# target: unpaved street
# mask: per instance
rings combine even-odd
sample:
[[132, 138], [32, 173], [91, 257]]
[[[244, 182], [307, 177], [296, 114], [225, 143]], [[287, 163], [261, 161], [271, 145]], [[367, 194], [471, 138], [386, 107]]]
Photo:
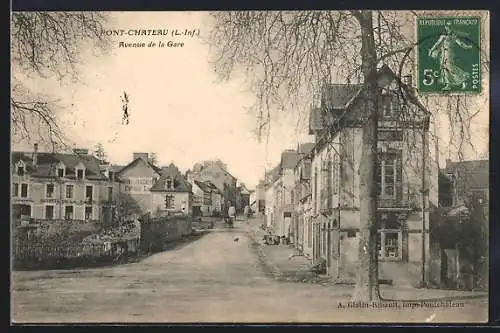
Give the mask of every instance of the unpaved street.
[[[404, 309], [338, 309], [338, 301], [347, 301], [352, 292], [351, 288], [295, 283], [277, 282], [263, 273], [241, 225], [232, 231], [216, 231], [179, 248], [157, 254], [137, 263], [105, 268], [28, 272], [13, 272], [12, 317], [14, 322], [225, 322], [357, 322], [412, 321], [422, 322], [426, 319], [436, 322], [449, 321], [485, 321], [486, 299], [465, 300], [464, 308], [430, 308], [414, 310]], [[236, 243], [234, 237], [240, 238]]]

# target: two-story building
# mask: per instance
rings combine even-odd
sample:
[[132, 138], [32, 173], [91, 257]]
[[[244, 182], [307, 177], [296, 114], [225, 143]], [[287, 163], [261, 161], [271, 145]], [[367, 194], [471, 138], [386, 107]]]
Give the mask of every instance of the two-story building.
[[[232, 206], [237, 204], [237, 178], [235, 177], [220, 165], [216, 163], [204, 163], [202, 164], [196, 164], [194, 168], [186, 173], [186, 178], [191, 182], [195, 180], [204, 182], [209, 181], [217, 187], [219, 191], [223, 193], [224, 202], [222, 203], [225, 210], [231, 202]], [[242, 207], [236, 207], [238, 211]]]
[[298, 160], [294, 170], [294, 176], [295, 180], [294, 189], [292, 195], [294, 226], [294, 233], [296, 236], [294, 240], [295, 246], [308, 257], [312, 257], [312, 233], [311, 210], [311, 153], [314, 148], [315, 143], [302, 143], [304, 144], [299, 144], [297, 148]]
[[293, 209], [292, 200], [292, 194], [295, 184], [294, 170], [298, 160], [297, 150], [291, 149], [287, 149], [282, 152], [280, 162], [278, 165], [277, 174], [277, 179], [273, 182], [274, 204], [274, 219], [272, 225], [272, 229], [275, 234], [281, 236], [288, 238], [293, 239], [292, 216]]
[[213, 184], [209, 181], [204, 181], [192, 180], [193, 202], [193, 211], [196, 216], [215, 216], [221, 214], [222, 206], [222, 194], [218, 188]]
[[277, 208], [277, 200], [276, 189], [278, 185], [278, 181], [280, 177], [280, 171], [279, 164], [273, 168], [265, 173], [265, 211], [266, 227], [273, 231], [273, 226], [275, 225]]
[[141, 215], [149, 212], [153, 214], [160, 213], [177, 213], [188, 215], [192, 214], [192, 194], [190, 185], [176, 166], [172, 164], [166, 167], [161, 168], [153, 164], [149, 158], [149, 153], [134, 153], [132, 161], [118, 171], [117, 176], [124, 184], [123, 189], [123, 194], [131, 198], [137, 205], [139, 211], [136, 215]]
[[117, 198], [121, 189], [120, 183], [113, 173], [101, 169], [100, 161], [93, 156], [89, 155], [87, 150], [79, 149], [72, 154], [39, 152], [37, 143], [32, 152], [12, 152], [11, 157], [12, 177], [11, 201], [12, 205], [13, 219], [17, 220], [23, 215], [36, 220], [77, 220], [98, 221], [104, 223], [111, 223], [113, 209], [116, 205]]
[[[391, 280], [397, 284], [413, 284], [421, 282], [422, 274], [428, 274], [427, 261], [429, 257], [429, 212], [430, 202], [437, 206], [437, 198], [429, 196], [431, 184], [437, 184], [437, 172], [430, 170], [438, 165], [430, 163], [429, 136], [429, 113], [422, 105], [411, 88], [403, 84], [388, 67], [384, 66], [378, 72], [379, 95], [378, 166], [377, 170], [379, 275], [381, 279]], [[361, 159], [363, 105], [363, 87], [359, 85], [348, 85], [337, 84], [325, 86], [322, 95], [321, 107], [312, 109], [310, 117], [310, 129], [315, 138], [316, 143], [312, 153], [312, 171], [313, 259], [325, 258], [329, 274], [340, 279], [355, 279], [357, 266], [360, 224], [360, 181], [359, 170]]]
[[183, 215], [192, 216], [192, 186], [184, 177], [177, 167], [172, 163], [167, 167], [163, 167], [160, 172], [160, 177], [153, 185], [150, 190], [151, 194], [151, 207], [150, 211], [153, 213], [153, 217], [157, 213], [178, 213]]

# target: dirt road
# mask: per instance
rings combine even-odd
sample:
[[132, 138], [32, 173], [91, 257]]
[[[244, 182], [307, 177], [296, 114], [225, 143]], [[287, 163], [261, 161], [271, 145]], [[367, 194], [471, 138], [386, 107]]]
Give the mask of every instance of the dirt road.
[[379, 309], [339, 308], [339, 302], [346, 302], [351, 294], [351, 289], [294, 283], [278, 282], [263, 274], [259, 267], [257, 259], [243, 230], [237, 227], [232, 231], [216, 231], [182, 247], [154, 255], [138, 263], [106, 268], [27, 272], [14, 272], [12, 282], [12, 319], [16, 323], [35, 322], [99, 322], [103, 323], [134, 322], [363, 322], [405, 321], [418, 322], [431, 321], [435, 322], [452, 321], [468, 322], [485, 320], [486, 299], [464, 301], [463, 306], [439, 308], [401, 309], [389, 308]]

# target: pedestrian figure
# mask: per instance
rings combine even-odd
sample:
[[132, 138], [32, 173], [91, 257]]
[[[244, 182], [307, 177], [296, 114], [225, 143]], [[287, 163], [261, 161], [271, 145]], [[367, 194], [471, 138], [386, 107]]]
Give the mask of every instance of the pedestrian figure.
[[232, 226], [236, 218], [236, 210], [235, 208], [231, 203], [228, 210], [228, 216], [230, 225]]
[[244, 215], [248, 221], [249, 217], [250, 219], [250, 208], [247, 204], [244, 209]]

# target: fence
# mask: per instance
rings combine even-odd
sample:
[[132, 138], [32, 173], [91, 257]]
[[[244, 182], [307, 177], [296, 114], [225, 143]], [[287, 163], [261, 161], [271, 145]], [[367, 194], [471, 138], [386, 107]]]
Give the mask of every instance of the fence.
[[138, 252], [139, 244], [139, 239], [135, 239], [94, 243], [82, 242], [82, 239], [62, 239], [58, 237], [39, 237], [25, 233], [18, 233], [13, 239], [12, 250], [13, 268], [65, 268], [81, 266], [89, 266], [115, 263], [124, 258], [130, 255]]
[[148, 253], [153, 252], [158, 252], [163, 250], [170, 244], [179, 240], [183, 237], [191, 234], [192, 224], [190, 217], [184, 216], [174, 216], [154, 217], [153, 219], [149, 213], [140, 218], [141, 226], [141, 251]]

